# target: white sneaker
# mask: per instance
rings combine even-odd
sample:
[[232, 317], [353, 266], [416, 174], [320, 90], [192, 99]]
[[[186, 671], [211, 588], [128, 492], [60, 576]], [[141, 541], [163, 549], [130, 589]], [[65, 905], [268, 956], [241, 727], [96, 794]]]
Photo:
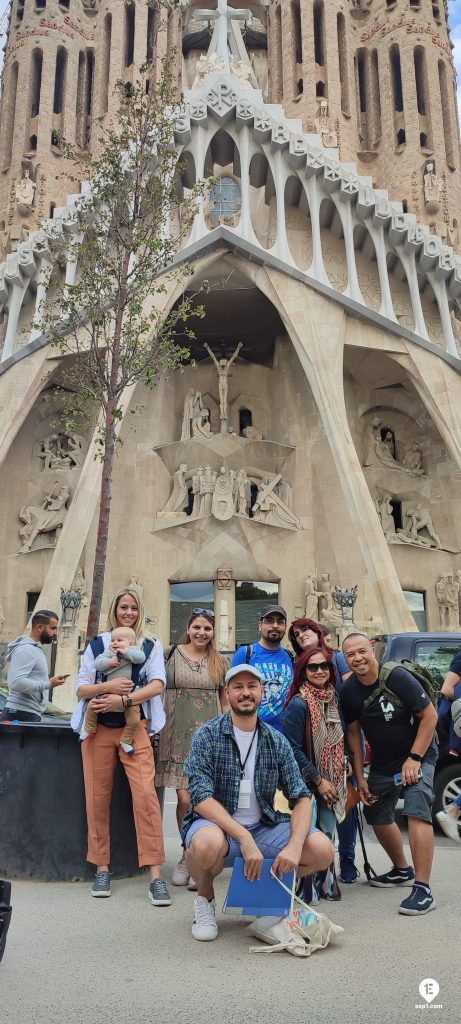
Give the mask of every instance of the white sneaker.
[[461, 844], [461, 838], [459, 832], [459, 828], [460, 820], [453, 817], [445, 811], [441, 811], [436, 814], [437, 820], [441, 828], [448, 837]]
[[175, 867], [172, 877], [172, 884], [176, 886], [187, 886], [190, 880], [190, 876], [184, 855]]
[[192, 927], [192, 934], [195, 939], [199, 941], [211, 941], [217, 938], [218, 933], [218, 929], [215, 918], [215, 900], [210, 901], [205, 897], [197, 895], [194, 900], [194, 921]]

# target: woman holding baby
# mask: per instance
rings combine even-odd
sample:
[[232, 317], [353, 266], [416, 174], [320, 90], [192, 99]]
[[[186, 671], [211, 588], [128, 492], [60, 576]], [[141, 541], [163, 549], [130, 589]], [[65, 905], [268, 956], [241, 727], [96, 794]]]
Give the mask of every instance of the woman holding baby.
[[[109, 631], [89, 643], [85, 651], [77, 681], [78, 706], [72, 718], [73, 728], [80, 734], [84, 776], [88, 830], [88, 860], [96, 865], [96, 874], [90, 895], [97, 897], [110, 897], [110, 806], [114, 774], [118, 755], [125, 771], [131, 791], [140, 867], [150, 867], [149, 899], [155, 906], [168, 906], [171, 902], [167, 887], [161, 876], [161, 867], [165, 860], [161, 812], [154, 784], [155, 769], [150, 737], [163, 727], [165, 720], [162, 699], [165, 683], [163, 649], [159, 640], [153, 641], [146, 632], [143, 601], [139, 591], [127, 589], [118, 592], [112, 600], [109, 611]], [[127, 726], [127, 710], [134, 708], [139, 715], [139, 721], [130, 744], [124, 742]], [[144, 653], [143, 663], [136, 662], [129, 655], [130, 648]], [[106, 657], [107, 674], [100, 680], [97, 666], [101, 664]], [[124, 674], [118, 674], [114, 664], [116, 660], [127, 667]], [[90, 720], [96, 716], [96, 728], [87, 729], [89, 710]], [[125, 631], [125, 642], [120, 644], [120, 629]], [[134, 641], [129, 637], [134, 630]]]

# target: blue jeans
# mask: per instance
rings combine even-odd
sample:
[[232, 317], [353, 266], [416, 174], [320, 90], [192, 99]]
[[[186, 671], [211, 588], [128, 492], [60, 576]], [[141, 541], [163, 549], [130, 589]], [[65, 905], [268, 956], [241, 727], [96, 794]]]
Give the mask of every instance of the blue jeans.
[[351, 809], [347, 814], [344, 820], [337, 825], [337, 830], [339, 842], [339, 858], [347, 857], [354, 860], [357, 835], [357, 825], [355, 809]]

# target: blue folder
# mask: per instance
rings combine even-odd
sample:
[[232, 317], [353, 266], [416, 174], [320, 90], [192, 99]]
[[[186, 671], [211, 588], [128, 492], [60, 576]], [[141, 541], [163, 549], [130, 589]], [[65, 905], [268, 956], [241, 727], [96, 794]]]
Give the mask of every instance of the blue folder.
[[265, 859], [260, 879], [256, 881], [249, 881], [244, 874], [244, 860], [241, 856], [235, 860], [223, 911], [237, 913], [250, 916], [289, 916], [291, 901], [291, 892], [293, 881], [293, 871], [282, 876], [284, 884], [290, 891], [286, 892], [279, 883], [270, 873], [273, 863], [273, 859]]

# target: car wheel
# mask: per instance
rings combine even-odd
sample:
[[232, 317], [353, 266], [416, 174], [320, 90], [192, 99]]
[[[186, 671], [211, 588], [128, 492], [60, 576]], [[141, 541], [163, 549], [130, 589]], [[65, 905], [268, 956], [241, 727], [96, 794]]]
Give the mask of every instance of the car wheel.
[[435, 797], [433, 807], [433, 816], [434, 822], [436, 822], [435, 815], [442, 810], [446, 811], [448, 807], [455, 799], [461, 795], [461, 762], [447, 766], [437, 773], [434, 780]]

